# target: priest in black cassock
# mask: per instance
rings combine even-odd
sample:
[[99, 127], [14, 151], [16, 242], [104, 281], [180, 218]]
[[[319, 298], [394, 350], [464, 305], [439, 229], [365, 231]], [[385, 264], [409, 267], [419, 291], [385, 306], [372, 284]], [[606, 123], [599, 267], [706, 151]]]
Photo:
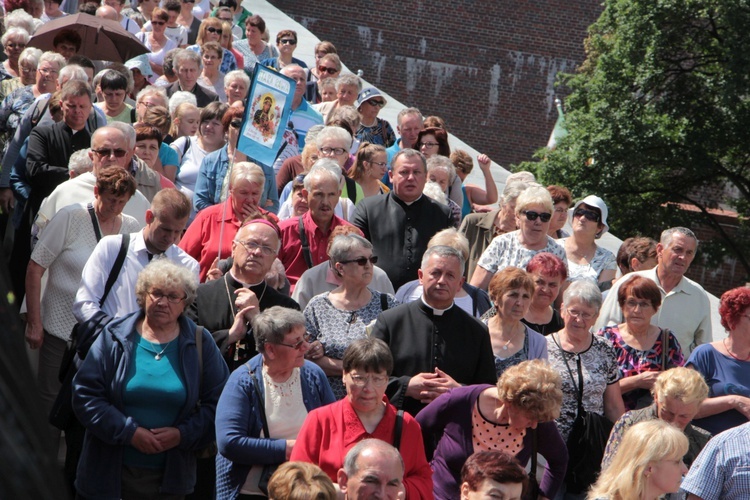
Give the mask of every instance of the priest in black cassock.
[[257, 219], [247, 223], [240, 228], [232, 244], [233, 263], [231, 269], [221, 278], [201, 284], [198, 288], [196, 299], [187, 312], [188, 316], [198, 324], [210, 331], [232, 371], [257, 354], [250, 321], [262, 311], [276, 305], [299, 310], [299, 304], [289, 297], [278, 292], [264, 280], [271, 267], [279, 250], [280, 238], [277, 226], [271, 222], [264, 219]]
[[463, 283], [463, 258], [458, 250], [445, 246], [435, 246], [425, 252], [418, 275], [424, 290], [421, 299], [387, 310], [380, 314], [372, 330], [372, 336], [383, 340], [389, 345], [394, 359], [394, 367], [386, 393], [393, 405], [415, 415], [428, 403], [452, 388], [464, 385], [487, 383], [494, 384], [497, 380], [489, 334], [486, 326], [454, 304], [454, 297]]

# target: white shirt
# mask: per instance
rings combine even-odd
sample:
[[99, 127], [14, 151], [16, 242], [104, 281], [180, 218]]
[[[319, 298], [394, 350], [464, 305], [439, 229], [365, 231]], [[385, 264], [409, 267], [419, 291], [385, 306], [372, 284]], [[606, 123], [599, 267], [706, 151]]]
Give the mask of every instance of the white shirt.
[[[102, 238], [94, 250], [83, 269], [80, 285], [73, 306], [73, 314], [79, 322], [87, 321], [100, 309], [99, 305], [110, 271], [113, 267], [122, 241], [122, 236], [115, 235]], [[131, 234], [127, 254], [119, 277], [113, 286], [101, 309], [112, 318], [120, 317], [139, 310], [136, 300], [135, 290], [138, 274], [149, 262], [143, 231]], [[191, 270], [197, 280], [199, 276], [199, 265], [197, 261], [177, 246], [173, 245], [161, 255], [156, 255], [152, 258], [166, 258], [175, 263], [186, 267]]]

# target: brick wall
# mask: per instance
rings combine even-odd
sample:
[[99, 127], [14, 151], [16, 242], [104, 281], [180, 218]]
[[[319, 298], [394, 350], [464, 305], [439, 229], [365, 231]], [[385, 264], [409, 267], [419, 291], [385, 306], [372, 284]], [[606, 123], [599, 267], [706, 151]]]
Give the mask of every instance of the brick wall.
[[504, 166], [530, 159], [533, 152], [546, 144], [557, 116], [554, 104], [556, 93], [554, 83], [557, 72], [572, 72], [584, 59], [583, 42], [587, 27], [596, 20], [601, 11], [600, 0], [522, 0], [511, 2], [463, 0], [449, 0], [441, 2], [360, 2], [352, 0], [339, 0], [335, 2], [301, 2], [294, 0], [270, 0], [273, 4], [315, 33], [320, 39], [332, 41], [349, 68], [354, 71], [362, 69], [367, 80], [391, 94], [405, 104], [418, 107], [425, 115], [436, 114], [445, 118], [451, 131], [478, 150], [488, 153], [495, 161]]

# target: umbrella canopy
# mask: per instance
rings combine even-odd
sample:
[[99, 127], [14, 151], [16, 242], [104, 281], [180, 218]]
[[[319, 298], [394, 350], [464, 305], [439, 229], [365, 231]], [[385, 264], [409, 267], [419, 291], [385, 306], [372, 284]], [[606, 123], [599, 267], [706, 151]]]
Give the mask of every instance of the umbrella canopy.
[[38, 29], [27, 45], [44, 50], [54, 50], [53, 41], [56, 35], [63, 31], [69, 30], [78, 33], [82, 39], [81, 50], [77, 53], [93, 60], [101, 60], [117, 62], [123, 62], [138, 55], [150, 52], [135, 36], [126, 30], [118, 22], [81, 13], [62, 17], [47, 23]]

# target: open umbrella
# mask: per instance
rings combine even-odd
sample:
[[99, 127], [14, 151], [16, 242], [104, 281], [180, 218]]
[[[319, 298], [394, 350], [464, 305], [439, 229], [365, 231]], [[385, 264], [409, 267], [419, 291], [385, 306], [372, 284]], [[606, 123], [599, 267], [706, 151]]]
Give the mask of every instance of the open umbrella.
[[123, 28], [118, 22], [85, 14], [81, 13], [62, 17], [47, 23], [38, 29], [27, 45], [44, 50], [54, 50], [53, 41], [56, 35], [63, 31], [69, 30], [78, 33], [82, 39], [81, 50], [77, 53], [93, 60], [101, 60], [117, 62], [122, 62], [149, 51], [135, 36]]

